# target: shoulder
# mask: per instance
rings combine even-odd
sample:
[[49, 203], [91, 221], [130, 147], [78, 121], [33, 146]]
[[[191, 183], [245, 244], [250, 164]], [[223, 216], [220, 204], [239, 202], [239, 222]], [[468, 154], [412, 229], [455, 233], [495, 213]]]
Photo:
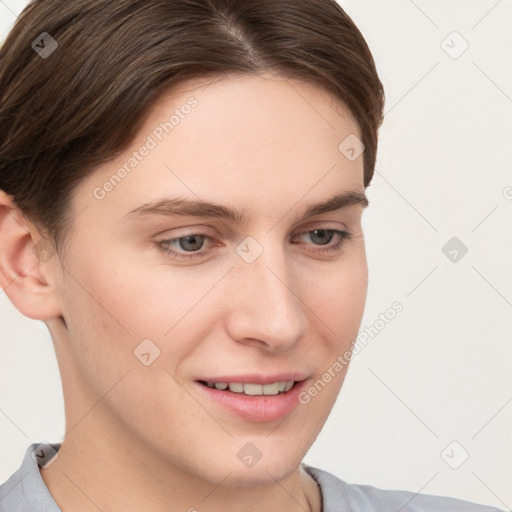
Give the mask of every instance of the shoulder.
[[53, 450], [58, 451], [60, 444], [51, 445], [38, 443], [33, 443], [27, 448], [22, 462], [18, 469], [3, 483], [0, 486], [0, 512], [60, 512], [60, 509], [53, 499], [41, 476], [38, 463], [35, 458], [35, 453], [40, 454], [45, 451], [54, 453]]
[[303, 468], [318, 482], [322, 493], [323, 503], [323, 512], [380, 512], [384, 511], [420, 512], [503, 512], [496, 508], [469, 502], [464, 500], [448, 497], [430, 495], [401, 490], [390, 490], [380, 489], [369, 485], [349, 484], [328, 472], [302, 463]]

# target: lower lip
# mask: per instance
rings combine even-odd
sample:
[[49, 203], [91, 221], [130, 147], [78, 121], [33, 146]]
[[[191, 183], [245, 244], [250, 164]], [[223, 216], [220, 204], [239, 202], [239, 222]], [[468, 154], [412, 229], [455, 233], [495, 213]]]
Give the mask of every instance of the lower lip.
[[283, 418], [290, 414], [299, 404], [298, 396], [304, 388], [308, 379], [295, 383], [294, 387], [287, 392], [274, 395], [261, 395], [253, 396], [227, 391], [223, 391], [208, 387], [196, 381], [196, 383], [209, 400], [219, 404], [232, 413], [247, 420], [255, 422], [272, 422]]

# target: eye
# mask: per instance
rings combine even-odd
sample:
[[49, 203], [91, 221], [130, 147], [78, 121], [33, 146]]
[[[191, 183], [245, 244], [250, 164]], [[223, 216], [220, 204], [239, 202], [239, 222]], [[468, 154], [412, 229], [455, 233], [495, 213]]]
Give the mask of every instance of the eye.
[[[194, 233], [176, 238], [163, 240], [157, 243], [158, 247], [165, 252], [174, 256], [179, 259], [188, 259], [196, 257], [207, 253], [194, 254], [201, 249], [205, 238], [212, 240], [211, 237], [204, 233]], [[189, 254], [176, 251], [172, 246], [177, 243], [185, 252], [193, 252]]]
[[[204, 245], [204, 240], [207, 239], [213, 241], [212, 237], [204, 233], [192, 233], [180, 237], [162, 240], [155, 243], [159, 249], [176, 258], [186, 260], [186, 259], [199, 258], [208, 254], [210, 251], [201, 251]], [[295, 238], [306, 235], [310, 236], [313, 241], [317, 240], [319, 243], [314, 245], [326, 246], [319, 249], [313, 249], [312, 252], [320, 253], [333, 252], [340, 250], [345, 243], [351, 239], [352, 235], [346, 231], [330, 229], [315, 229], [299, 233], [290, 240], [295, 244]], [[340, 238], [333, 244], [329, 243], [336, 237]]]
[[[349, 232], [341, 230], [327, 229], [320, 228], [303, 232], [298, 234], [299, 236], [308, 235], [311, 239], [321, 241], [318, 245], [327, 246], [319, 249], [314, 249], [313, 252], [321, 253], [334, 252], [342, 248], [343, 245], [350, 240], [352, 236]], [[340, 239], [335, 244], [328, 244], [336, 235]]]

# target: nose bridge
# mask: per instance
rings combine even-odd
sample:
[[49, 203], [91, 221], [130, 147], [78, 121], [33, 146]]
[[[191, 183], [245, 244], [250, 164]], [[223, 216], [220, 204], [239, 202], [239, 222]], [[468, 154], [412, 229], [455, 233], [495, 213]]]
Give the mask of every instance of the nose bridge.
[[238, 295], [239, 303], [234, 305], [235, 310], [242, 311], [244, 320], [238, 319], [237, 338], [256, 338], [270, 345], [284, 345], [293, 343], [301, 336], [305, 320], [303, 309], [303, 304], [298, 296], [300, 292], [294, 281], [294, 270], [282, 244], [276, 242], [277, 237], [265, 236], [262, 245], [249, 237], [236, 248], [240, 258], [236, 265], [235, 278], [240, 291]]

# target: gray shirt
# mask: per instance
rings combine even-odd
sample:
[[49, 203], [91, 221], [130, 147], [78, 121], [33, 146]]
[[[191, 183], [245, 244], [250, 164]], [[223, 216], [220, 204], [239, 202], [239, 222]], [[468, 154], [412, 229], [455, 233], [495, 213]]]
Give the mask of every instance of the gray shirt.
[[[349, 484], [341, 480], [329, 472], [302, 463], [302, 467], [315, 479], [321, 489], [323, 505], [322, 512], [504, 512], [495, 508], [476, 504], [454, 498], [435, 496], [399, 490], [385, 490], [366, 485]], [[31, 454], [41, 443], [33, 443], [28, 447], [21, 465], [6, 482], [0, 485], [0, 512], [61, 512], [41, 477], [38, 464]], [[62, 444], [51, 444], [57, 452]]]

